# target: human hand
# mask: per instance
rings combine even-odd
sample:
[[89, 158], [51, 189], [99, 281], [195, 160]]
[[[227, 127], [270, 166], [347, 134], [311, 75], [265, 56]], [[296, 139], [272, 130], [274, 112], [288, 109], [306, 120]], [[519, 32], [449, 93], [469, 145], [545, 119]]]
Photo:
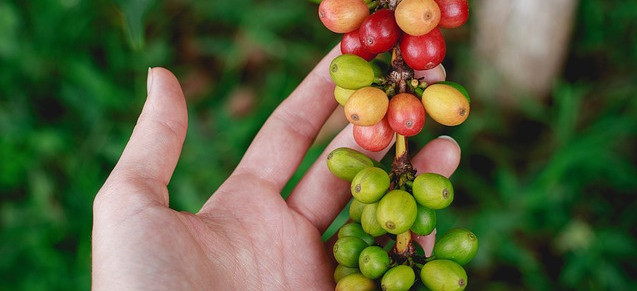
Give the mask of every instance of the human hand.
[[[329, 62], [339, 53], [335, 48], [317, 66], [299, 86], [273, 113], [259, 132], [236, 169], [196, 214], [175, 211], [169, 208], [167, 187], [179, 157], [187, 128], [187, 113], [185, 100], [178, 81], [169, 71], [159, 68], [149, 69], [148, 97], [133, 133], [119, 161], [96, 197], [94, 204], [93, 250], [93, 290], [147, 289], [152, 290], [316, 290], [333, 289], [331, 252], [321, 240], [321, 235], [350, 199], [349, 184], [332, 175], [326, 167], [326, 155], [335, 148], [345, 146], [356, 149], [378, 160], [387, 152], [371, 153], [362, 150], [354, 141], [349, 126], [334, 139], [297, 185], [287, 200], [282, 199], [280, 192], [299, 165], [318, 132], [337, 105], [333, 97], [333, 84], [328, 75]], [[449, 177], [459, 164], [460, 148], [451, 138], [439, 138], [430, 142], [414, 157], [413, 165], [422, 172], [435, 172]], [[443, 70], [435, 69], [425, 74], [432, 78], [444, 78]]]

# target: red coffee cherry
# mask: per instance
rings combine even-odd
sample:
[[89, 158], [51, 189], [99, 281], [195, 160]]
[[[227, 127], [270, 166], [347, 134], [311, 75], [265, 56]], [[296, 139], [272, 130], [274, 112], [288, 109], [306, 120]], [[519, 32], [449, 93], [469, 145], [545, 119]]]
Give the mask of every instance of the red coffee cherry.
[[396, 95], [390, 100], [387, 112], [387, 117], [390, 127], [396, 132], [407, 137], [416, 135], [420, 132], [424, 125], [425, 121], [425, 110], [423, 105], [419, 98], [412, 94], [406, 93], [401, 93]]
[[445, 56], [446, 52], [446, 45], [443, 36], [438, 28], [435, 28], [427, 34], [421, 36], [403, 35], [399, 45], [404, 60], [412, 69], [419, 70], [425, 70], [434, 68], [441, 63]]
[[377, 54], [371, 53], [364, 48], [360, 41], [359, 33], [361, 29], [358, 29], [351, 32], [344, 34], [340, 46], [342, 54], [353, 54], [358, 56], [366, 60], [366, 61], [370, 61], [375, 58]]
[[371, 126], [363, 126], [353, 125], [353, 135], [355, 140], [357, 144], [368, 151], [377, 152], [382, 150], [389, 146], [393, 138], [394, 132], [390, 126], [387, 117], [385, 117], [379, 122]]
[[366, 50], [373, 53], [381, 53], [389, 50], [393, 47], [400, 37], [401, 31], [396, 23], [393, 11], [386, 9], [381, 9], [367, 17], [363, 22], [359, 30], [360, 41]]
[[469, 6], [467, 0], [434, 0], [438, 5], [441, 12], [441, 18], [439, 24], [440, 27], [447, 28], [455, 28], [460, 26], [464, 24], [467, 20], [469, 16]]

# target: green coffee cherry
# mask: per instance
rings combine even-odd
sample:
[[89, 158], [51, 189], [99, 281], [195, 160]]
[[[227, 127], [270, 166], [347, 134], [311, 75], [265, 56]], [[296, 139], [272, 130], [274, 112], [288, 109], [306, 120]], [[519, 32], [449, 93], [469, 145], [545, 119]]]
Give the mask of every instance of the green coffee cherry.
[[362, 58], [358, 56], [350, 54], [344, 54], [333, 59], [330, 65], [330, 76], [336, 85], [343, 88], [353, 90], [371, 85], [374, 79], [374, 73], [370, 64]]
[[367, 243], [369, 245], [375, 244], [374, 243], [374, 238], [365, 232], [360, 224], [355, 222], [354, 222], [343, 225], [338, 232], [338, 238], [346, 237], [350, 236], [353, 237], [357, 237], [361, 239]]
[[390, 67], [389, 64], [384, 61], [377, 59], [373, 59], [370, 63], [374, 72], [375, 77], [382, 77], [386, 76], [389, 72]]
[[476, 235], [467, 229], [460, 228], [456, 228], [450, 230], [437, 240], [434, 247], [433, 253], [437, 259], [447, 259], [452, 260], [461, 265], [464, 265], [471, 261], [476, 255], [478, 250], [478, 239]]
[[427, 235], [431, 233], [436, 226], [436, 214], [435, 210], [427, 208], [419, 204], [417, 206], [417, 214], [416, 219], [414, 223], [410, 229], [415, 233], [419, 235]]
[[355, 199], [352, 199], [352, 200], [349, 207], [349, 216], [352, 220], [360, 223], [361, 221], [361, 216], [364, 208], [367, 204], [361, 202]]
[[360, 273], [359, 269], [357, 268], [347, 267], [339, 264], [336, 268], [334, 272], [334, 281], [337, 283], [343, 278], [348, 275], [356, 273]]
[[335, 291], [371, 291], [375, 289], [376, 285], [373, 280], [366, 277], [359, 273], [355, 273], [346, 276], [341, 279], [336, 286]]
[[415, 275], [414, 271], [411, 267], [404, 265], [399, 265], [388, 270], [383, 277], [381, 281], [381, 286], [384, 291], [405, 291], [409, 290], [415, 281]]
[[374, 167], [370, 167], [359, 171], [352, 181], [351, 186], [351, 193], [356, 199], [364, 203], [374, 203], [381, 199], [389, 187], [390, 185], [390, 180], [388, 174], [382, 169]]
[[369, 246], [362, 251], [359, 258], [359, 268], [362, 274], [367, 277], [371, 279], [375, 279], [380, 277], [386, 272], [389, 267], [390, 263], [390, 259], [387, 252], [383, 248], [376, 246]]
[[349, 98], [356, 90], [352, 90], [343, 88], [338, 86], [335, 86], [334, 93], [335, 98], [338, 103], [344, 107], [346, 103]]
[[425, 173], [416, 177], [413, 183], [412, 189], [415, 198], [418, 203], [428, 208], [436, 210], [438, 209], [442, 209], [448, 206], [452, 203], [454, 196], [454, 192], [453, 187], [449, 179], [441, 175], [434, 173]]
[[349, 148], [342, 147], [334, 150], [327, 156], [327, 164], [331, 173], [344, 180], [351, 182], [358, 172], [363, 169], [368, 167], [372, 167], [374, 164], [372, 160], [364, 154]]
[[375, 237], [385, 234], [386, 230], [380, 225], [377, 219], [377, 213], [378, 203], [374, 203], [372, 204], [367, 204], [364, 209], [361, 218], [361, 224], [365, 232]]
[[378, 208], [376, 211], [376, 218], [381, 227], [388, 232], [394, 234], [400, 234], [410, 229], [416, 219], [417, 211], [417, 206], [413, 196], [407, 192], [402, 190], [393, 190], [384, 195], [378, 204]]
[[460, 265], [453, 261], [449, 260], [433, 260], [433, 261], [426, 263], [423, 267], [420, 274], [422, 282], [429, 288], [434, 291], [460, 291], [465, 289], [467, 285], [467, 276], [465, 271]]
[[338, 239], [333, 248], [333, 253], [336, 260], [340, 264], [349, 267], [358, 267], [358, 262], [359, 256], [363, 249], [369, 245], [364, 241], [357, 237], [343, 237]]

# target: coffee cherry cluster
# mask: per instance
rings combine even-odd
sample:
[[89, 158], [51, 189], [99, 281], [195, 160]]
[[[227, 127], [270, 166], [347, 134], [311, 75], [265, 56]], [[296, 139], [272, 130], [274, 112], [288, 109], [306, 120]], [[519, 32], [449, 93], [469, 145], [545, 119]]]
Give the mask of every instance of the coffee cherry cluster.
[[[319, 18], [328, 29], [344, 34], [340, 46], [342, 54], [330, 63], [330, 75], [335, 84], [334, 96], [339, 104], [343, 105], [346, 118], [353, 124], [353, 136], [358, 145], [369, 151], [380, 151], [389, 146], [396, 136], [396, 158], [389, 174], [382, 166], [360, 152], [346, 148], [339, 148], [328, 155], [328, 167], [334, 175], [351, 183], [352, 198], [349, 211], [352, 222], [341, 227], [332, 253], [339, 264], [334, 273], [337, 290], [415, 290], [453, 291], [464, 290], [467, 285], [467, 275], [462, 266], [472, 260], [478, 249], [478, 238], [469, 230], [457, 228], [451, 230], [439, 237], [430, 256], [418, 253], [412, 239], [431, 234], [436, 226], [436, 210], [449, 206], [454, 198], [453, 186], [446, 177], [433, 173], [423, 173], [417, 176], [407, 156], [406, 138], [418, 134], [424, 126], [426, 115], [442, 125], [451, 126], [459, 125], [467, 119], [470, 111], [468, 92], [460, 85], [452, 82], [428, 83], [418, 75], [439, 65], [445, 57], [446, 45], [439, 28], [455, 28], [465, 23], [468, 17], [468, 0], [323, 0], [319, 7]], [[379, 55], [391, 51], [390, 70], [383, 71]]]
[[436, 226], [436, 210], [445, 208], [450, 205], [454, 198], [453, 186], [446, 177], [433, 173], [423, 173], [399, 187], [390, 190], [391, 174], [379, 167], [372, 159], [357, 151], [347, 148], [338, 148], [328, 155], [328, 167], [333, 174], [340, 178], [351, 182], [352, 199], [349, 210], [350, 222], [341, 227], [338, 233], [338, 238], [333, 248], [333, 256], [339, 264], [334, 273], [334, 279], [337, 284], [336, 290], [373, 290], [379, 287], [383, 290], [409, 290], [420, 286], [435, 290], [464, 290], [467, 284], [467, 275], [462, 266], [474, 258], [478, 248], [478, 239], [470, 230], [456, 228], [449, 231], [440, 237], [434, 247], [433, 254], [430, 258], [418, 257], [413, 247], [399, 245], [410, 240], [412, 235], [430, 235]]
[[[336, 85], [334, 92], [336, 100], [344, 106], [346, 118], [353, 124], [353, 134], [356, 141], [360, 146], [370, 151], [380, 151], [386, 148], [391, 142], [395, 133], [408, 137], [418, 134], [423, 128], [427, 114], [433, 119], [444, 125], [451, 126], [460, 124], [468, 117], [470, 109], [468, 95], [462, 86], [451, 82], [431, 85], [418, 78], [414, 78], [414, 70], [427, 70], [438, 66], [444, 58], [446, 50], [445, 42], [438, 27], [453, 28], [464, 24], [468, 17], [468, 5], [466, 0], [410, 0], [394, 1], [394, 8], [388, 0], [323, 0], [319, 7], [319, 17], [326, 27], [335, 32], [344, 33], [341, 43], [342, 55], [335, 58], [330, 65], [330, 74]], [[370, 62], [379, 54], [393, 50], [399, 52], [408, 72], [404, 73], [395, 70], [385, 77], [382, 70]]]
[[[319, 18], [326, 27], [335, 33], [344, 33], [341, 43], [341, 50], [343, 54], [354, 54], [368, 61], [372, 60], [376, 55], [390, 50], [398, 43], [402, 52], [404, 60], [412, 69], [419, 70], [431, 69], [441, 63], [446, 53], [446, 45], [439, 28], [455, 28], [462, 25], [467, 21], [469, 13], [467, 0], [412, 0], [392, 1], [399, 3], [394, 7], [390, 7], [392, 0], [323, 0], [319, 7]], [[387, 8], [395, 8], [394, 12]]]

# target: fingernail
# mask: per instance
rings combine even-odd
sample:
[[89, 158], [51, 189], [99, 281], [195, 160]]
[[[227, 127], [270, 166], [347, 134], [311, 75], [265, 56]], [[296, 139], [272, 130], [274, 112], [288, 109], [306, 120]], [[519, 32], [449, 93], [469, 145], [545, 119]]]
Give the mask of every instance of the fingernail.
[[151, 67], [148, 68], [147, 83], [147, 94], [150, 95], [151, 90], [153, 82], [153, 78], [152, 69]]
[[460, 150], [460, 147], [456, 140], [451, 137], [447, 135], [442, 135], [438, 137], [438, 138], [442, 139], [446, 139], [452, 141]]
[[442, 63], [441, 62], [440, 66], [442, 70], [445, 80], [446, 78], [446, 70]]

